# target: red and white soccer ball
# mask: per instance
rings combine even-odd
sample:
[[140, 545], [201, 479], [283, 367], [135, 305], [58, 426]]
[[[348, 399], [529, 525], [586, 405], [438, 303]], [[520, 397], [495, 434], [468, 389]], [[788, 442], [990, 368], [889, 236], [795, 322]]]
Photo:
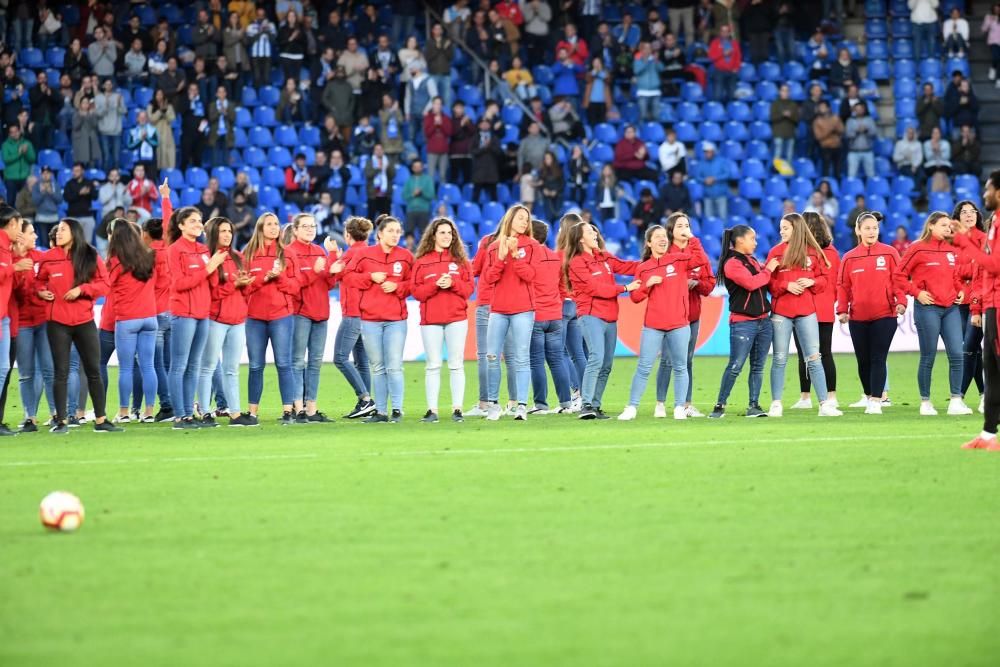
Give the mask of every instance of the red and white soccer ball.
[[70, 493], [62, 491], [58, 491], [48, 494], [40, 503], [40, 518], [42, 525], [51, 530], [70, 532], [77, 530], [83, 523], [85, 515], [83, 504], [78, 497]]

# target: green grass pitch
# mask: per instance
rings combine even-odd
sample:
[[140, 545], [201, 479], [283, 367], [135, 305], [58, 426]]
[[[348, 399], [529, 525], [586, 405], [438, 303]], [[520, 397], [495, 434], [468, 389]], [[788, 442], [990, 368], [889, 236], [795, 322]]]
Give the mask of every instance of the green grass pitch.
[[[406, 418], [402, 425], [277, 426], [275, 409], [265, 413], [262, 428], [173, 433], [165, 426], [132, 425], [123, 437], [80, 430], [66, 437], [27, 435], [0, 441], [0, 666], [277, 665], [595, 665], [930, 666], [997, 665], [1000, 652], [1000, 454], [962, 451], [957, 447], [981, 428], [980, 417], [945, 417], [946, 364], [942, 354], [934, 374], [939, 418], [917, 417], [915, 354], [891, 356], [892, 405], [881, 418], [850, 410], [838, 420], [787, 409], [798, 395], [790, 366], [785, 419], [747, 420], [732, 414], [720, 422], [652, 420], [651, 386], [635, 423], [589, 422], [553, 415], [516, 422], [423, 425], [423, 365], [407, 365]], [[77, 534], [46, 534], [36, 518], [39, 499], [57, 488], [78, 493], [87, 507], [86, 523]], [[352, 404], [341, 376], [328, 364], [321, 385], [322, 409], [339, 418]], [[696, 359], [696, 403], [710, 409], [724, 359]], [[616, 416], [624, 402], [635, 360], [618, 359], [604, 406]], [[838, 357], [840, 400], [845, 406], [861, 394], [852, 357]], [[277, 401], [273, 368], [267, 369], [265, 405]], [[730, 404], [741, 410], [747, 398], [744, 374]], [[475, 365], [467, 364], [468, 398], [475, 395]], [[449, 405], [445, 378], [442, 405]]]

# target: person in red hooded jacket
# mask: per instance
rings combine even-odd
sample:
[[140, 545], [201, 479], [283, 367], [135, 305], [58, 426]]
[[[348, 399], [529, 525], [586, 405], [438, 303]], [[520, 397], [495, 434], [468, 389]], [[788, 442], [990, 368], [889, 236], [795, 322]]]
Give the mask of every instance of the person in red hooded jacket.
[[886, 382], [886, 360], [892, 340], [897, 329], [897, 317], [905, 312], [907, 303], [905, 294], [892, 279], [900, 258], [895, 248], [878, 241], [882, 215], [876, 212], [864, 212], [857, 218], [855, 228], [860, 243], [842, 258], [838, 275], [837, 305], [836, 309], [840, 323], [848, 323], [864, 395], [865, 414], [882, 414], [882, 398]]
[[965, 289], [956, 270], [959, 251], [952, 243], [954, 223], [946, 212], [936, 211], [928, 215], [919, 239], [910, 246], [903, 255], [894, 275], [897, 288], [914, 297], [914, 323], [917, 330], [920, 352], [918, 368], [918, 385], [921, 397], [920, 415], [931, 416], [938, 414], [931, 400], [931, 381], [939, 337], [943, 339], [949, 366], [949, 415], [965, 415], [973, 413], [961, 398], [961, 384], [963, 367], [961, 314], [957, 306], [965, 301]]
[[437, 422], [442, 352], [446, 349], [447, 353], [452, 401], [452, 421], [459, 422], [464, 420], [462, 412], [465, 384], [464, 353], [468, 328], [468, 300], [473, 290], [472, 270], [456, 225], [450, 219], [441, 217], [430, 222], [424, 231], [416, 251], [411, 277], [411, 295], [421, 303], [421, 336], [426, 356], [425, 389], [428, 408], [422, 422]]
[[[705, 416], [692, 404], [693, 386], [693, 359], [699, 333], [702, 298], [709, 295], [715, 287], [715, 280], [709, 260], [698, 239], [693, 237], [688, 216], [680, 211], [668, 216], [666, 228], [670, 244], [669, 253], [689, 254], [692, 258], [688, 265], [689, 315], [691, 333], [687, 352], [687, 368], [688, 386], [684, 405], [687, 417], [701, 417]], [[658, 368], [656, 382], [656, 405], [654, 409], [654, 418], [666, 418], [665, 401], [672, 371], [670, 356], [662, 356]]]
[[[23, 260], [16, 265], [13, 256], [13, 244], [21, 236], [22, 216], [15, 208], [5, 204], [0, 206], [0, 382], [6, 385], [13, 367], [16, 345], [13, 340], [18, 323], [17, 302], [14, 296], [18, 273], [24, 272], [33, 267], [33, 262]], [[17, 434], [0, 422], [0, 436], [12, 436]], [[0, 402], [0, 420], [2, 420], [5, 405]], [[12, 304], [15, 311], [9, 310]]]
[[159, 410], [155, 416], [155, 421], [160, 422], [172, 421], [174, 413], [170, 396], [170, 385], [168, 375], [170, 355], [170, 327], [171, 323], [170, 302], [170, 291], [171, 281], [166, 240], [164, 236], [166, 221], [170, 220], [173, 210], [167, 177], [158, 188], [161, 197], [162, 213], [161, 217], [149, 217], [143, 224], [143, 240], [156, 254], [155, 289], [156, 295], [158, 327], [154, 362], [158, 380]]
[[[966, 294], [966, 299], [959, 305], [963, 326], [963, 348], [964, 358], [961, 390], [963, 401], [973, 380], [976, 382], [980, 397], [980, 414], [984, 411], [984, 393], [982, 341], [983, 337], [981, 318], [974, 320], [980, 324], [974, 324], [973, 315], [981, 315], [980, 296], [976, 288], [975, 277], [980, 265], [967, 252], [961, 252], [958, 259], [957, 272]], [[977, 248], [981, 248], [986, 239], [983, 216], [975, 202], [968, 200], [957, 202], [951, 217], [964, 230], [968, 230], [969, 238]]]
[[[401, 222], [392, 216], [382, 215], [377, 219], [377, 244], [358, 251], [344, 269], [344, 283], [360, 291], [359, 305], [365, 349], [370, 361], [376, 411], [366, 419], [365, 423], [401, 422], [403, 414], [404, 381], [402, 360], [406, 337], [408, 312], [406, 298], [409, 293], [413, 256], [407, 249], [398, 246], [403, 230]], [[392, 407], [390, 416], [389, 409], [390, 397]]]
[[355, 254], [368, 247], [368, 240], [373, 228], [372, 221], [359, 216], [352, 216], [345, 221], [344, 229], [345, 237], [349, 245], [338, 260], [341, 265], [341, 271], [333, 274], [339, 285], [341, 313], [341, 319], [335, 336], [334, 355], [334, 364], [351, 386], [357, 398], [356, 405], [343, 418], [354, 419], [369, 416], [376, 408], [371, 396], [371, 372], [361, 333], [361, 321], [359, 303], [360, 296], [359, 291], [343, 282], [344, 273], [342, 269], [348, 265]]
[[94, 430], [98, 432], [119, 432], [123, 430], [107, 421], [105, 413], [106, 392], [100, 374], [100, 348], [98, 334], [94, 319], [94, 302], [108, 292], [107, 271], [95, 248], [87, 243], [82, 225], [74, 218], [64, 218], [56, 227], [56, 247], [45, 253], [40, 262], [35, 284], [38, 296], [49, 303], [47, 332], [52, 353], [55, 372], [54, 383], [57, 417], [49, 432], [60, 434], [68, 433], [67, 418], [67, 397], [71, 345], [76, 346], [86, 376], [95, 415]]
[[548, 381], [545, 370], [546, 361], [550, 370], [560, 405], [556, 413], [570, 412], [572, 407], [572, 397], [566, 351], [563, 315], [563, 304], [567, 294], [562, 273], [562, 255], [546, 247], [549, 231], [548, 225], [542, 221], [532, 219], [532, 235], [539, 244], [539, 259], [536, 266], [534, 286], [536, 304], [535, 317], [531, 340], [530, 361], [532, 388], [534, 407], [528, 414], [548, 412]]
[[[487, 337], [490, 308], [493, 286], [486, 281], [484, 273], [490, 245], [495, 241], [499, 227], [494, 232], [483, 237], [480, 241], [472, 263], [473, 276], [478, 279], [476, 293], [475, 327], [479, 399], [478, 403], [465, 413], [463, 417], [484, 417], [488, 416], [489, 398], [489, 375], [487, 355]], [[510, 345], [511, 339], [508, 335], [503, 354], [507, 372], [508, 404], [508, 412], [512, 412], [516, 407], [515, 374], [513, 368], [513, 351]]]
[[779, 229], [782, 242], [770, 250], [765, 263], [778, 258], [779, 264], [772, 273], [769, 286], [772, 295], [771, 316], [773, 335], [773, 357], [771, 371], [772, 404], [768, 413], [770, 417], [781, 417], [783, 413], [781, 400], [784, 388], [788, 349], [793, 331], [797, 332], [806, 356], [808, 370], [820, 402], [819, 417], [833, 417], [843, 415], [833, 402], [828, 402], [825, 375], [821, 361], [816, 296], [824, 291], [828, 280], [829, 262], [801, 215], [797, 213], [789, 213], [781, 218]]
[[294, 324], [294, 302], [301, 290], [293, 257], [287, 254], [279, 238], [281, 230], [277, 215], [267, 212], [257, 218], [252, 237], [244, 249], [245, 269], [253, 279], [244, 289], [248, 299], [248, 316], [245, 327], [249, 362], [248, 402], [250, 416], [257, 418], [260, 400], [263, 392], [263, 374], [266, 361], [266, 350], [269, 341], [273, 351], [283, 412], [280, 422], [284, 426], [296, 423], [293, 411], [295, 385], [293, 378], [292, 359]]

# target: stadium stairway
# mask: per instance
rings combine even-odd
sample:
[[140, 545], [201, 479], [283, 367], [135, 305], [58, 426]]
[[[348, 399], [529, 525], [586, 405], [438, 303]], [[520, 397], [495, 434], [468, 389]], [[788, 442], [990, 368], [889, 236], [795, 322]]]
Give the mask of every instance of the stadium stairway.
[[980, 104], [979, 120], [980, 124], [980, 138], [982, 142], [981, 154], [983, 174], [988, 174], [992, 171], [1000, 168], [1000, 90], [987, 78], [990, 65], [990, 54], [988, 46], [984, 42], [980, 28], [983, 18], [992, 5], [993, 1], [977, 0], [973, 4], [973, 10], [969, 18], [972, 45], [969, 54], [972, 83]]
[[[896, 118], [893, 89], [890, 81], [877, 82], [879, 97], [876, 103], [878, 119], [877, 124], [880, 136], [895, 140], [896, 126]], [[864, 15], [859, 12], [856, 16], [846, 18], [843, 27], [844, 38], [865, 47], [863, 53], [867, 52]], [[869, 78], [868, 74], [867, 59], [859, 67], [862, 79]]]

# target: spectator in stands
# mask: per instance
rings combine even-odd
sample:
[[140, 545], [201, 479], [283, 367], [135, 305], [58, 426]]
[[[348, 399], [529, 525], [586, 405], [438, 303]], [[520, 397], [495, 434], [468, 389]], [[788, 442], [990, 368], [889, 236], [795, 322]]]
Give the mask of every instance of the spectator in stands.
[[817, 83], [810, 84], [808, 96], [802, 105], [802, 109], [800, 118], [807, 128], [806, 137], [806, 155], [812, 160], [816, 161], [819, 157], [819, 147], [811, 130], [817, 111], [820, 102], [824, 100], [824, 89]]
[[847, 162], [848, 178], [856, 177], [859, 167], [863, 167], [867, 178], [871, 179], [875, 176], [874, 157], [874, 143], [877, 136], [877, 128], [873, 119], [867, 114], [867, 107], [862, 101], [854, 106], [854, 114], [847, 122], [845, 134], [847, 141]]
[[[71, 177], [63, 187], [63, 198], [67, 205], [66, 215], [79, 221], [83, 229], [85, 238], [88, 242], [92, 241], [96, 223], [93, 213], [92, 203], [97, 196], [96, 185], [91, 181], [85, 179], [84, 166], [79, 160], [72, 167]], [[96, 135], [93, 140], [96, 144]]]
[[91, 69], [85, 53], [82, 48], [81, 40], [77, 38], [73, 38], [70, 42], [64, 56], [63, 62], [62, 71], [70, 76], [74, 85], [79, 84], [83, 76], [90, 73]]
[[399, 74], [401, 68], [401, 64], [397, 55], [392, 49], [387, 35], [383, 34], [378, 37], [377, 45], [371, 57], [372, 67], [369, 71], [376, 69], [381, 79], [387, 82], [394, 82]]
[[112, 168], [107, 174], [107, 181], [101, 185], [98, 191], [98, 199], [101, 205], [101, 214], [102, 218], [119, 207], [126, 211], [132, 204], [132, 198], [125, 184], [120, 181], [120, 171], [116, 168]]
[[636, 136], [635, 126], [628, 125], [625, 129], [623, 138], [615, 145], [613, 164], [616, 173], [619, 179], [627, 181], [644, 180], [652, 180], [656, 178], [656, 172], [647, 166], [646, 162], [649, 158], [648, 150], [644, 142]]
[[113, 78], [106, 78], [102, 84], [101, 93], [96, 95], [94, 112], [98, 119], [98, 130], [100, 137], [101, 151], [103, 158], [102, 168], [106, 171], [118, 165], [121, 149], [121, 140], [123, 128], [123, 119], [127, 111], [123, 96], [115, 90]]
[[449, 143], [449, 159], [450, 171], [449, 182], [461, 185], [471, 182], [471, 155], [473, 142], [477, 133], [475, 125], [465, 111], [465, 105], [461, 100], [457, 100], [452, 106], [452, 133]]
[[663, 215], [668, 216], [675, 212], [693, 212], [694, 208], [690, 193], [685, 181], [685, 174], [679, 170], [670, 174], [669, 179], [659, 190], [659, 201], [663, 209]]
[[34, 123], [34, 132], [30, 139], [35, 147], [39, 149], [51, 148], [53, 141], [53, 136], [56, 119], [60, 108], [60, 98], [58, 93], [49, 86], [47, 72], [39, 71], [36, 77], [36, 85], [31, 88], [29, 92], [32, 119]]
[[849, 50], [845, 48], [838, 49], [838, 59], [831, 65], [828, 83], [831, 92], [843, 97], [850, 86], [859, 84], [861, 79], [857, 65], [852, 59]]
[[693, 80], [693, 75], [686, 69], [687, 61], [684, 49], [680, 47], [675, 36], [669, 33], [664, 38], [662, 50], [660, 54], [664, 67], [661, 73], [661, 88], [666, 96], [677, 96], [679, 88], [677, 84], [678, 80]]
[[443, 111], [443, 100], [439, 95], [432, 99], [430, 111], [423, 117], [423, 132], [425, 137], [429, 176], [431, 178], [438, 178], [442, 183], [447, 181], [450, 140], [453, 133], [451, 118]]
[[166, 71], [168, 64], [168, 44], [166, 40], [161, 39], [156, 42], [153, 52], [149, 56], [147, 60], [146, 66], [150, 74], [150, 81], [154, 84], [158, 81], [159, 77]]
[[146, 109], [147, 118], [153, 125], [157, 134], [156, 155], [156, 170], [173, 169], [176, 164], [176, 147], [172, 125], [176, 118], [176, 114], [166, 95], [162, 89], [156, 89], [152, 100]]
[[644, 238], [645, 233], [647, 228], [653, 225], [660, 224], [664, 214], [662, 205], [654, 198], [652, 190], [647, 187], [641, 189], [639, 200], [632, 209], [630, 217], [630, 222], [635, 229], [637, 237]]
[[704, 215], [726, 220], [728, 216], [729, 178], [729, 165], [727, 161], [717, 155], [715, 143], [705, 141], [702, 145], [703, 159], [697, 163], [693, 176], [702, 182], [704, 190], [704, 196], [702, 202], [704, 209]]
[[134, 163], [143, 164], [150, 175], [155, 179], [157, 172], [156, 157], [156, 150], [159, 140], [156, 127], [149, 122], [148, 116], [145, 110], [140, 110], [137, 116], [136, 125], [130, 129], [127, 144], [128, 149], [133, 152]]
[[312, 195], [315, 191], [317, 186], [317, 180], [310, 172], [306, 164], [306, 157], [304, 153], [297, 153], [294, 158], [293, 164], [285, 169], [285, 191], [287, 198], [302, 208], [306, 207], [312, 200]]
[[826, 100], [822, 100], [817, 107], [817, 112], [812, 124], [812, 133], [819, 148], [821, 167], [821, 176], [832, 176], [839, 180], [841, 173], [841, 160], [843, 136], [845, 131], [844, 124], [840, 117], [831, 113], [829, 104]]
[[33, 220], [36, 214], [37, 210], [33, 197], [33, 190], [37, 187], [38, 177], [32, 174], [27, 179], [14, 200], [14, 206], [25, 220]]
[[608, 111], [612, 108], [613, 100], [609, 74], [601, 57], [594, 57], [591, 63], [591, 67], [586, 76], [586, 83], [583, 96], [582, 107], [585, 111], [588, 123], [591, 127], [608, 119]]
[[1, 151], [4, 167], [3, 171], [8, 200], [13, 201], [20, 190], [24, 185], [36, 159], [36, 153], [33, 145], [22, 133], [20, 127], [12, 124], [8, 129], [8, 138], [3, 142]]
[[898, 225], [895, 231], [895, 235], [894, 239], [890, 245], [901, 255], [902, 255], [911, 244], [906, 227], [902, 225]]
[[981, 171], [981, 163], [980, 159], [981, 149], [981, 144], [974, 128], [969, 125], [963, 125], [960, 130], [959, 137], [955, 144], [952, 156], [953, 167], [956, 174], [973, 174], [978, 178]]
[[905, 131], [904, 137], [899, 139], [894, 146], [892, 159], [899, 174], [913, 178], [917, 182], [922, 181], [923, 146], [917, 137], [915, 129], [909, 125]]
[[677, 135], [674, 127], [669, 127], [666, 133], [666, 140], [660, 146], [658, 150], [658, 157], [662, 171], [669, 177], [675, 172], [687, 173], [686, 162], [687, 151], [685, 145], [677, 140]]
[[435, 23], [431, 29], [431, 35], [425, 46], [424, 55], [427, 66], [427, 72], [434, 82], [435, 95], [440, 95], [443, 99], [446, 108], [450, 108], [452, 101], [452, 92], [450, 75], [452, 62], [454, 58], [455, 46], [451, 39], [446, 36], [441, 23]]
[[328, 15], [328, 22], [319, 30], [318, 41], [323, 49], [329, 48], [339, 52], [345, 49], [349, 33], [342, 20], [342, 15], [338, 9], [332, 9]]
[[280, 23], [277, 35], [278, 53], [284, 79], [293, 78], [298, 79], [301, 75], [301, 70], [304, 63], [307, 43], [304, 27], [299, 18], [299, 13], [291, 9], [286, 15], [284, 21]]
[[400, 68], [399, 82], [404, 86], [409, 80], [411, 64], [416, 61], [419, 65], [419, 68], [426, 70], [427, 65], [422, 52], [419, 48], [418, 42], [416, 36], [409, 36], [406, 41], [405, 46], [398, 51], [397, 58]]
[[922, 141], [929, 139], [933, 128], [939, 127], [941, 118], [944, 113], [944, 105], [941, 99], [935, 95], [933, 84], [925, 83], [922, 90], [922, 95], [916, 105], [916, 114], [919, 129], [918, 138]]
[[511, 94], [515, 94], [520, 100], [527, 100], [536, 95], [537, 91], [532, 74], [528, 69], [524, 68], [520, 57], [513, 56], [510, 69], [503, 73], [503, 82], [509, 87]]
[[157, 87], [163, 89], [166, 93], [171, 104], [177, 109], [180, 107], [187, 84], [185, 72], [178, 67], [178, 62], [176, 57], [170, 56], [167, 61], [167, 68], [159, 77], [157, 81]]
[[216, 79], [206, 68], [206, 63], [204, 59], [200, 57], [196, 57], [193, 62], [191, 74], [188, 78], [189, 83], [192, 82], [198, 86], [200, 96], [202, 100], [209, 101], [213, 96], [217, 86]]
[[779, 97], [771, 103], [770, 114], [771, 127], [774, 145], [774, 156], [791, 163], [794, 157], [795, 139], [800, 118], [800, 109], [799, 104], [790, 98], [790, 86], [784, 82], [779, 89]]
[[367, 47], [375, 40], [379, 25], [379, 19], [377, 13], [377, 9], [374, 3], [369, 2], [362, 5], [362, 10], [355, 14], [353, 24], [353, 34], [357, 35], [362, 46]]
[[[442, 16], [449, 35], [452, 40], [459, 40], [464, 41], [467, 33], [472, 12], [468, 6], [468, 0], [456, 0], [456, 2], [445, 9]], [[529, 11], [526, 7], [523, 11], [527, 21], [527, 12]]]
[[436, 196], [435, 185], [432, 175], [425, 173], [423, 163], [417, 158], [410, 164], [410, 175], [404, 185], [402, 196], [406, 214], [406, 223], [405, 228], [409, 246], [412, 242], [414, 232], [425, 228], [429, 221], [431, 206]]
[[302, 123], [311, 120], [312, 114], [307, 101], [299, 87], [296, 79], [291, 78], [286, 80], [280, 94], [276, 112], [279, 122], [287, 124]]
[[478, 133], [472, 151], [472, 169], [473, 201], [478, 202], [482, 193], [485, 192], [490, 200], [497, 200], [497, 184], [500, 178], [500, 161], [503, 155], [498, 137], [493, 133], [490, 120], [484, 116], [478, 123]]
[[330, 175], [323, 187], [331, 195], [331, 212], [339, 216], [344, 212], [346, 196], [351, 179], [351, 172], [344, 163], [343, 154], [338, 149], [330, 153]]
[[679, 39], [681, 38], [681, 33], [683, 32], [685, 44], [691, 45], [697, 39], [694, 29], [694, 17], [696, 0], [668, 0], [666, 4], [668, 8], [669, 31]]
[[94, 41], [87, 47], [87, 55], [91, 70], [94, 74], [103, 79], [115, 76], [115, 65], [118, 55], [117, 45], [110, 37], [107, 30], [101, 26], [94, 28]]
[[942, 27], [942, 35], [944, 42], [944, 48], [948, 58], [964, 58], [969, 42], [969, 23], [962, 15], [960, 7], [952, 7], [949, 19], [945, 20]]
[[141, 213], [148, 216], [152, 213], [154, 202], [158, 201], [160, 197], [158, 189], [155, 183], [146, 175], [144, 167], [140, 164], [133, 168], [132, 178], [127, 185], [127, 192], [131, 200], [131, 206], [140, 210]]
[[660, 74], [664, 67], [653, 52], [649, 42], [641, 41], [633, 63], [633, 73], [635, 77], [640, 116], [640, 120], [649, 122], [658, 121], [659, 117], [661, 89]]
[[215, 193], [210, 189], [206, 187], [202, 191], [201, 197], [195, 207], [201, 213], [203, 220], [208, 220], [214, 217], [222, 216], [224, 209], [216, 199]]
[[538, 177], [536, 183], [536, 189], [543, 214], [547, 220], [556, 220], [559, 216], [562, 205], [565, 188], [565, 176], [562, 165], [557, 161], [555, 154], [551, 151], [547, 151], [544, 155], [538, 171]]
[[239, 81], [245, 81], [250, 71], [250, 60], [245, 42], [247, 38], [245, 28], [241, 23], [239, 15], [235, 12], [231, 11], [228, 17], [227, 23], [222, 33], [222, 52], [228, 62], [239, 74]]
[[218, 55], [221, 38], [219, 31], [211, 21], [208, 12], [203, 9], [197, 12], [196, 23], [192, 32], [192, 44], [195, 56], [213, 62]]
[[574, 144], [568, 161], [569, 179], [568, 183], [570, 187], [569, 196], [569, 200], [577, 204], [581, 204], [585, 200], [588, 181], [591, 171], [591, 167], [586, 157], [580, 144]]
[[633, 50], [637, 48], [641, 35], [641, 31], [634, 24], [634, 19], [630, 11], [626, 9], [621, 19], [620, 23], [612, 28], [612, 34], [617, 41], [626, 48]]
[[717, 101], [727, 102], [734, 98], [738, 73], [742, 63], [742, 56], [738, 40], [733, 35], [733, 27], [729, 25], [722, 25], [719, 30], [719, 36], [711, 41], [708, 51], [708, 57], [711, 62], [709, 77], [711, 82], [713, 98]]
[[830, 221], [835, 220], [837, 211], [835, 198], [831, 206], [831, 201], [819, 190], [815, 190], [810, 197], [809, 203], [803, 210], [803, 212], [814, 212], [819, 214]]
[[129, 88], [133, 88], [139, 84], [144, 84], [148, 78], [148, 74], [146, 64], [148, 59], [142, 49], [142, 41], [139, 37], [132, 40], [130, 49], [126, 53], [124, 57], [124, 63], [125, 69], [122, 77]]
[[557, 51], [556, 63], [551, 68], [553, 76], [552, 91], [554, 95], [568, 97], [578, 102], [580, 94], [578, 79], [582, 74], [584, 70], [583, 66], [577, 65], [566, 48], [562, 48]]
[[244, 199], [248, 206], [257, 207], [258, 199], [256, 187], [250, 182], [247, 172], [241, 169], [235, 173], [235, 181], [229, 196], [230, 202], [234, 199], [237, 193], [243, 193]]
[[545, 153], [548, 151], [550, 143], [547, 137], [541, 134], [539, 122], [531, 121], [528, 126], [528, 133], [521, 141], [518, 147], [517, 156], [517, 168], [519, 173], [525, 173], [525, 164], [536, 165], [540, 165]]
[[574, 107], [567, 98], [560, 97], [555, 99], [554, 103], [547, 112], [548, 124], [553, 140], [568, 146], [570, 142], [584, 137], [583, 125]]
[[556, 54], [562, 49], [566, 49], [572, 61], [579, 66], [585, 66], [588, 61], [589, 51], [588, 47], [585, 41], [578, 36], [576, 25], [572, 23], [567, 23], [564, 27], [564, 38], [556, 44]]
[[849, 119], [854, 115], [855, 106], [860, 103], [865, 105], [865, 101], [861, 98], [858, 85], [852, 84], [847, 87], [846, 94], [841, 98], [839, 109], [839, 115], [842, 121], [846, 124]]
[[859, 194], [855, 196], [855, 206], [847, 214], [846, 221], [848, 229], [852, 231], [855, 230], [857, 221], [861, 214], [868, 210], [866, 199], [864, 194]]
[[225, 216], [233, 222], [236, 241], [241, 247], [249, 241], [255, 216], [253, 208], [247, 205], [246, 199], [243, 192], [236, 192], [233, 196], [230, 206], [226, 210]]
[[985, 15], [980, 31], [986, 35], [986, 42], [990, 50], [991, 56], [991, 65], [989, 70], [988, 79], [996, 81], [995, 86], [1000, 89], [1000, 79], [997, 74], [1000, 69], [1000, 3], [994, 3], [989, 14]]
[[908, 0], [913, 39], [913, 51], [915, 59], [936, 58], [936, 36], [938, 20], [937, 8], [940, 0]]
[[384, 154], [381, 144], [375, 144], [372, 154], [365, 168], [366, 187], [368, 202], [367, 218], [374, 220], [378, 215], [390, 213], [395, 167]]
[[722, 31], [722, 27], [727, 25], [731, 27], [731, 35], [734, 40], [739, 41], [740, 39], [739, 29], [741, 12], [741, 4], [736, 2], [736, 0], [715, 0], [711, 7], [712, 15], [712, 23], [717, 34], [721, 35]]
[[806, 48], [812, 59], [810, 74], [812, 79], [825, 79], [829, 72], [829, 60], [831, 51], [827, 42], [826, 37], [821, 28], [817, 27], [812, 35], [806, 44]]
[[73, 155], [74, 159], [89, 168], [97, 166], [101, 161], [101, 149], [98, 136], [98, 118], [93, 109], [90, 98], [83, 97], [80, 102], [79, 106], [73, 117], [72, 141]]
[[430, 111], [432, 100], [439, 95], [436, 80], [418, 67], [415, 63], [411, 63], [410, 80], [406, 88], [406, 96], [404, 102], [404, 116], [408, 124], [410, 134], [409, 138], [412, 143], [419, 137], [422, 141], [424, 135], [416, 131], [421, 124], [422, 118]]
[[713, 0], [700, 0], [696, 10], [696, 28], [698, 37], [697, 41], [703, 43], [709, 43], [712, 38], [715, 28], [713, 10], [714, 3]]
[[246, 26], [245, 34], [248, 41], [248, 47], [253, 79], [255, 87], [259, 88], [270, 84], [271, 63], [272, 55], [277, 36], [277, 27], [268, 19], [265, 7], [257, 7], [254, 21]]
[[74, 107], [79, 108], [82, 99], [87, 98], [91, 103], [91, 107], [93, 108], [94, 103], [97, 92], [96, 77], [87, 75], [81, 79], [79, 90], [74, 95]]
[[187, 88], [187, 95], [180, 99], [178, 110], [182, 118], [181, 145], [181, 168], [186, 169], [191, 166], [202, 166], [202, 155], [210, 129], [206, 107], [200, 95], [198, 85], [194, 83], [190, 83]]
[[925, 171], [928, 176], [932, 176], [938, 172], [942, 172], [946, 175], [950, 174], [952, 169], [951, 156], [951, 146], [947, 139], [942, 138], [942, 134], [939, 128], [935, 127], [932, 131], [930, 139], [924, 142], [924, 163]]
[[369, 153], [373, 151], [377, 142], [377, 138], [374, 126], [371, 125], [369, 117], [362, 115], [353, 130], [352, 137], [352, 150], [354, 154], [359, 156]]
[[404, 149], [403, 130], [404, 117], [399, 107], [398, 101], [389, 94], [383, 94], [382, 99], [382, 107], [378, 112], [380, 132], [380, 140], [384, 152], [393, 162], [398, 163]]
[[527, 57], [530, 62], [537, 63], [544, 62], [545, 56], [548, 52], [550, 26], [553, 16], [549, 3], [544, 0], [528, 0], [523, 2], [521, 10], [523, 15], [524, 23], [522, 30]]
[[42, 166], [40, 177], [32, 190], [32, 198], [36, 207], [36, 212], [34, 220], [39, 239], [43, 245], [47, 245], [48, 234], [53, 225], [57, 224], [59, 220], [59, 208], [63, 201], [62, 190], [55, 178], [50, 167]]
[[782, 65], [796, 58], [795, 34], [796, 30], [795, 4], [789, 0], [778, 0], [776, 17], [774, 27], [774, 37], [777, 59]]
[[[331, 114], [327, 117], [332, 119], [340, 130], [341, 136], [345, 141], [350, 137], [355, 119], [356, 100], [353, 94], [351, 86], [346, 77], [346, 69], [339, 64], [335, 69], [333, 78], [323, 90], [321, 104]], [[324, 146], [325, 151], [330, 149]]]
[[63, 73], [60, 77], [59, 83], [58, 98], [60, 102], [56, 118], [59, 130], [68, 135], [71, 127], [72, 118], [75, 108], [73, 103], [75, 92], [72, 82], [68, 74]]
[[947, 91], [945, 99], [945, 115], [953, 124], [953, 137], [957, 137], [961, 125], [969, 125], [974, 128], [978, 128], [979, 102], [973, 90], [972, 91], [969, 79], [963, 78], [958, 84], [954, 92], [951, 90]]
[[599, 179], [595, 187], [595, 201], [602, 221], [619, 218], [619, 201], [625, 198], [625, 190], [620, 185], [611, 164], [605, 164], [601, 170]]
[[776, 12], [771, 3], [763, 0], [751, 0], [750, 4], [743, 11], [742, 21], [745, 34], [749, 42], [749, 54], [751, 63], [757, 65], [768, 59], [770, 37], [776, 21]]

